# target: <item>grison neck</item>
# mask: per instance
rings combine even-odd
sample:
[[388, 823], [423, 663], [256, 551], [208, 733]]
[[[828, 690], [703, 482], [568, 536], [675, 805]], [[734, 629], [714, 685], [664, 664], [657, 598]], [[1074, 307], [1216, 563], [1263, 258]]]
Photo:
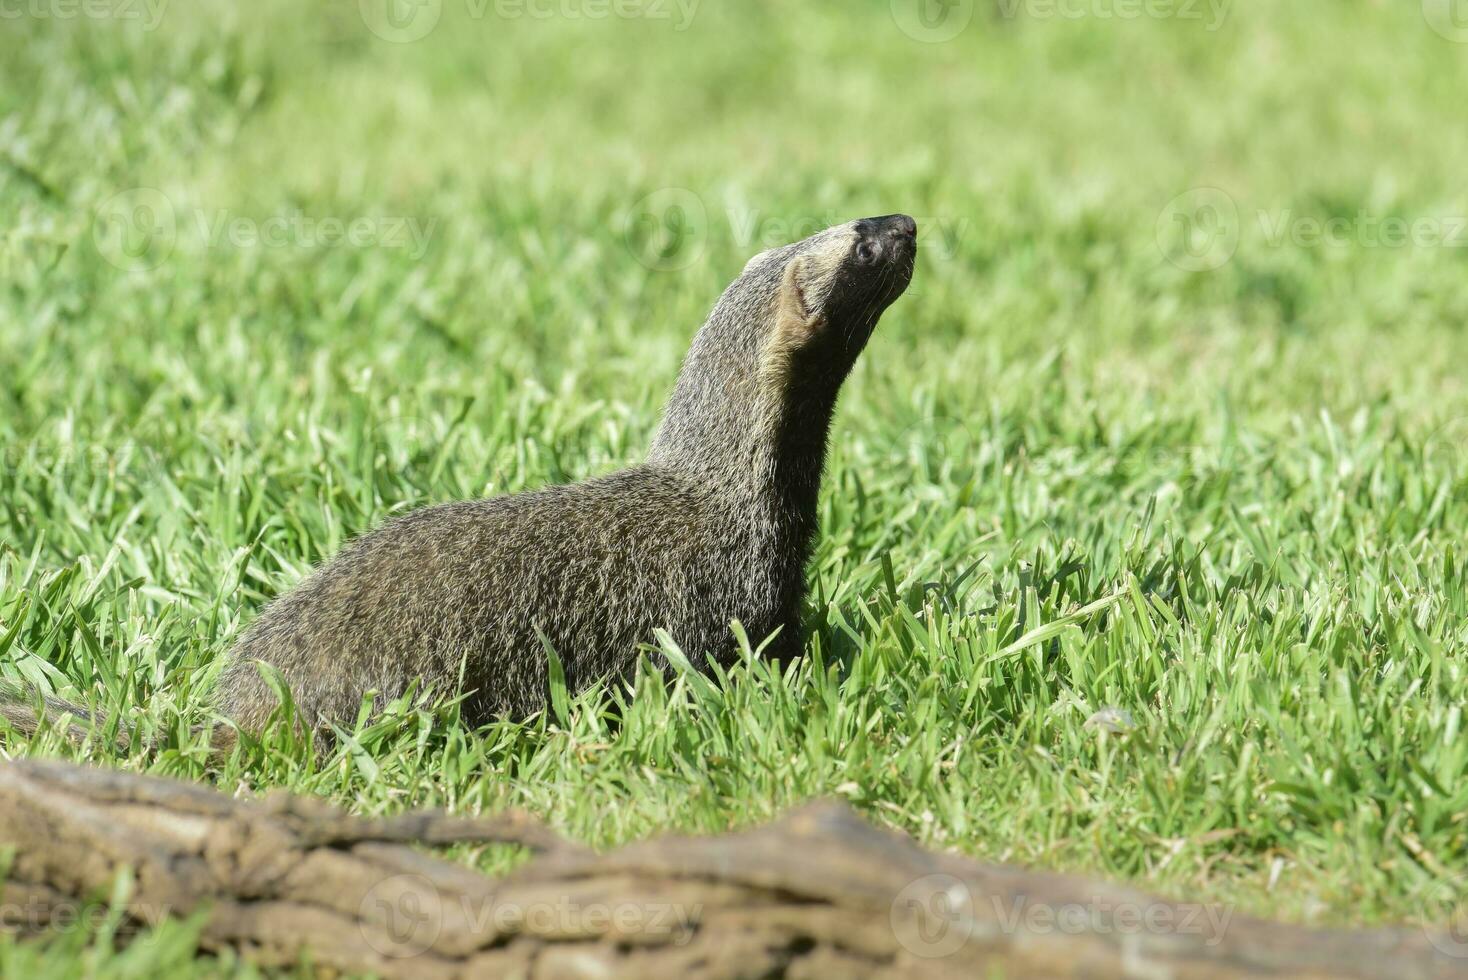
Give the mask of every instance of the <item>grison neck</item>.
[[817, 505], [831, 422], [836, 403], [836, 389], [813, 391], [799, 396], [761, 391], [752, 379], [727, 379], [717, 399], [706, 383], [681, 377], [647, 459], [649, 464], [685, 474], [780, 535], [783, 544], [804, 553], [817, 526]]

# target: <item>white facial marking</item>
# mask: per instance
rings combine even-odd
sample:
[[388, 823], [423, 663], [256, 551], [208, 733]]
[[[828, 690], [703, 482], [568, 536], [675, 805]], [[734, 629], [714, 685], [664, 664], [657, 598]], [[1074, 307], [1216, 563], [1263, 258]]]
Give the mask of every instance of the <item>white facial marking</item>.
[[816, 239], [809, 250], [804, 253], [807, 262], [803, 283], [805, 294], [812, 311], [823, 308], [838, 273], [857, 237], [855, 222], [831, 229]]

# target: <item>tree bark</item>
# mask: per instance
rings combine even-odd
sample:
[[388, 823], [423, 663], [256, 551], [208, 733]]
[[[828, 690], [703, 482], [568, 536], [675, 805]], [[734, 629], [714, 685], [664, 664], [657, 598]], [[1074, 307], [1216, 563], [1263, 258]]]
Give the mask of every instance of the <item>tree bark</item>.
[[[121, 876], [132, 888], [120, 907], [131, 929], [207, 909], [202, 940], [208, 949], [231, 947], [259, 965], [295, 965], [304, 951], [321, 967], [395, 977], [655, 978], [1064, 976], [1149, 978], [1286, 977], [1468, 978], [1468, 942], [1446, 930], [1390, 929], [1327, 932], [1265, 922], [1210, 905], [1167, 901], [1126, 887], [1078, 877], [1020, 870], [925, 851], [904, 837], [872, 828], [841, 803], [814, 803], [767, 827], [713, 838], [672, 837], [638, 843], [601, 856], [570, 843], [523, 814], [472, 820], [425, 812], [380, 820], [356, 818], [314, 799], [277, 795], [258, 800], [232, 798], [195, 784], [43, 761], [0, 764], [0, 846], [15, 852], [0, 898], [0, 927], [33, 934], [74, 922], [85, 902], [110, 895]], [[507, 841], [533, 850], [531, 862], [504, 879], [491, 879], [408, 846]]]

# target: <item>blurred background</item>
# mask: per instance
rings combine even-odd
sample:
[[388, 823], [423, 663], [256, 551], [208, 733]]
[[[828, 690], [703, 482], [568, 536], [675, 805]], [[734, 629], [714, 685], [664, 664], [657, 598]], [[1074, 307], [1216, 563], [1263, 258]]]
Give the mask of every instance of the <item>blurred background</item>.
[[[813, 640], [873, 721], [837, 738], [820, 671], [804, 675], [782, 737], [769, 717], [706, 704], [674, 726], [650, 717], [648, 750], [630, 721], [591, 764], [541, 731], [488, 741], [489, 762], [404, 775], [391, 760], [327, 786], [279, 768], [239, 776], [366, 800], [526, 805], [603, 844], [675, 824], [718, 828], [832, 791], [928, 841], [1000, 858], [1191, 882], [1299, 918], [1410, 917], [1423, 887], [1468, 853], [1461, 712], [1468, 581], [1458, 556], [1468, 516], [1468, 183], [1468, 3], [1445, 0], [855, 0], [816, 6], [745, 0], [14, 0], [0, 9], [0, 677], [170, 718], [200, 715], [222, 650], [262, 604], [357, 532], [409, 507], [601, 474], [640, 459], [690, 337], [752, 254], [853, 217], [907, 211], [920, 222], [915, 284], [887, 315], [846, 388], [832, 443], [810, 612]], [[1074, 623], [1041, 655], [985, 660], [1030, 624], [1129, 588], [1137, 603], [1101, 629]], [[1147, 731], [1128, 749], [1100, 746], [1085, 719], [1117, 705]], [[707, 724], [768, 764], [720, 768], [690, 733]], [[165, 756], [148, 764], [199, 774], [199, 758]]]
[[[863, 0], [817, 10], [703, 0], [374, 0], [298, 3], [30, 0], [7, 9], [0, 59], [0, 203], [4, 217], [0, 424], [10, 455], [115, 457], [117, 444], [177, 461], [244, 442], [241, 466], [297, 480], [300, 432], [354, 430], [432, 457], [449, 427], [503, 436], [460, 447], [433, 472], [459, 495], [582, 476], [637, 459], [694, 329], [749, 255], [852, 217], [906, 210], [922, 227], [921, 271], [847, 388], [839, 445], [930, 499], [1020, 455], [1054, 458], [1060, 470], [1132, 460], [1143, 468], [1232, 438], [1325, 440], [1335, 425], [1456, 461], [1468, 438], [1463, 277], [1468, 265], [1468, 134], [1459, 112], [1468, 70], [1468, 22], [1453, 2], [1182, 0]], [[389, 481], [363, 497], [346, 530], [375, 522], [380, 508], [443, 492]], [[912, 487], [906, 463], [964, 468]], [[37, 531], [17, 518], [10, 530], [24, 551]], [[302, 450], [308, 465], [330, 446], [317, 439]], [[1013, 533], [1047, 518], [1043, 502]], [[29, 491], [44, 512], [55, 495]]]
[[[10, 425], [61, 399], [78, 409], [107, 395], [83, 382], [105, 362], [109, 380], [144, 385], [179, 361], [224, 381], [220, 396], [244, 402], [282, 371], [321, 359], [343, 380], [375, 368], [433, 390], [503, 371], [552, 385], [573, 366], [586, 389], [652, 413], [704, 311], [750, 253], [850, 217], [903, 209], [923, 219], [923, 271], [861, 375], [884, 390], [850, 394], [870, 412], [901, 414], [916, 370], [940, 398], [968, 399], [1059, 350], [1122, 401], [1165, 389], [1168, 400], [1230, 398], [1349, 411], [1393, 388], [1456, 400], [1467, 231], [1457, 226], [1455, 246], [1380, 243], [1382, 222], [1436, 225], [1442, 237], [1468, 213], [1461, 172], [1468, 140], [1459, 112], [1468, 59], [1468, 22], [1450, 2], [1186, 0], [860, 0], [818, 10], [691, 0], [379, 0], [238, 5], [170, 0], [28, 0], [5, 23], [0, 158], [10, 329], [31, 349], [48, 316], [86, 321], [46, 342], [64, 346], [67, 369], [30, 381]], [[363, 223], [357, 245], [320, 241], [321, 222]], [[1335, 239], [1310, 240], [1310, 227], [1339, 219]]]

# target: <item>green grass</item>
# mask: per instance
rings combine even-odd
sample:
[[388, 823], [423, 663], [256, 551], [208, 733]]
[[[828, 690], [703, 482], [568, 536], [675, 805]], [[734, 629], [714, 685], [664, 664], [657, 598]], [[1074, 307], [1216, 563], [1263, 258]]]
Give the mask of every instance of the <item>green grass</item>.
[[[420, 42], [389, 44], [365, 29], [356, 3], [174, 3], [157, 24], [29, 16], [6, 22], [0, 52], [0, 673], [102, 709], [152, 748], [0, 735], [3, 756], [53, 756], [207, 781], [229, 792], [289, 787], [369, 814], [431, 804], [466, 812], [523, 806], [598, 847], [666, 831], [716, 831], [756, 823], [812, 796], [843, 795], [875, 821], [981, 858], [1106, 875], [1304, 923], [1365, 924], [1430, 916], [1468, 858], [1468, 553], [1467, 249], [1423, 242], [1391, 248], [1375, 229], [1390, 219], [1468, 240], [1461, 105], [1468, 49], [1434, 34], [1416, 3], [1237, 2], [1216, 31], [1185, 19], [1045, 19], [982, 3], [970, 27], [945, 44], [909, 39], [878, 0], [817, 12], [764, 2], [700, 5], [686, 30], [651, 19], [503, 19], [445, 0], [443, 22]], [[550, 717], [466, 731], [450, 708], [399, 705], [329, 757], [275, 734], [214, 768], [188, 726], [209, 720], [209, 695], [230, 642], [265, 603], [356, 534], [409, 507], [602, 474], [639, 459], [693, 330], [750, 253], [834, 221], [901, 209], [919, 216], [925, 246], [913, 288], [887, 316], [842, 397], [822, 501], [823, 536], [811, 572], [809, 658], [783, 675], [751, 661], [720, 677], [592, 691]], [[38, 945], [0, 941], [1, 975], [245, 974], [232, 959], [191, 960], [192, 932], [183, 923], [120, 953], [100, 927]], [[1238, 247], [1206, 272], [1180, 268], [1174, 198], [1205, 186]], [[321, 220], [364, 220], [365, 242], [317, 242]], [[1103, 706], [1131, 713], [1132, 731], [1105, 735], [1084, 722]], [[641, 201], [692, 205], [660, 232]], [[464, 854], [491, 872], [511, 857]], [[1327, 244], [1309, 229], [1341, 218]]]

